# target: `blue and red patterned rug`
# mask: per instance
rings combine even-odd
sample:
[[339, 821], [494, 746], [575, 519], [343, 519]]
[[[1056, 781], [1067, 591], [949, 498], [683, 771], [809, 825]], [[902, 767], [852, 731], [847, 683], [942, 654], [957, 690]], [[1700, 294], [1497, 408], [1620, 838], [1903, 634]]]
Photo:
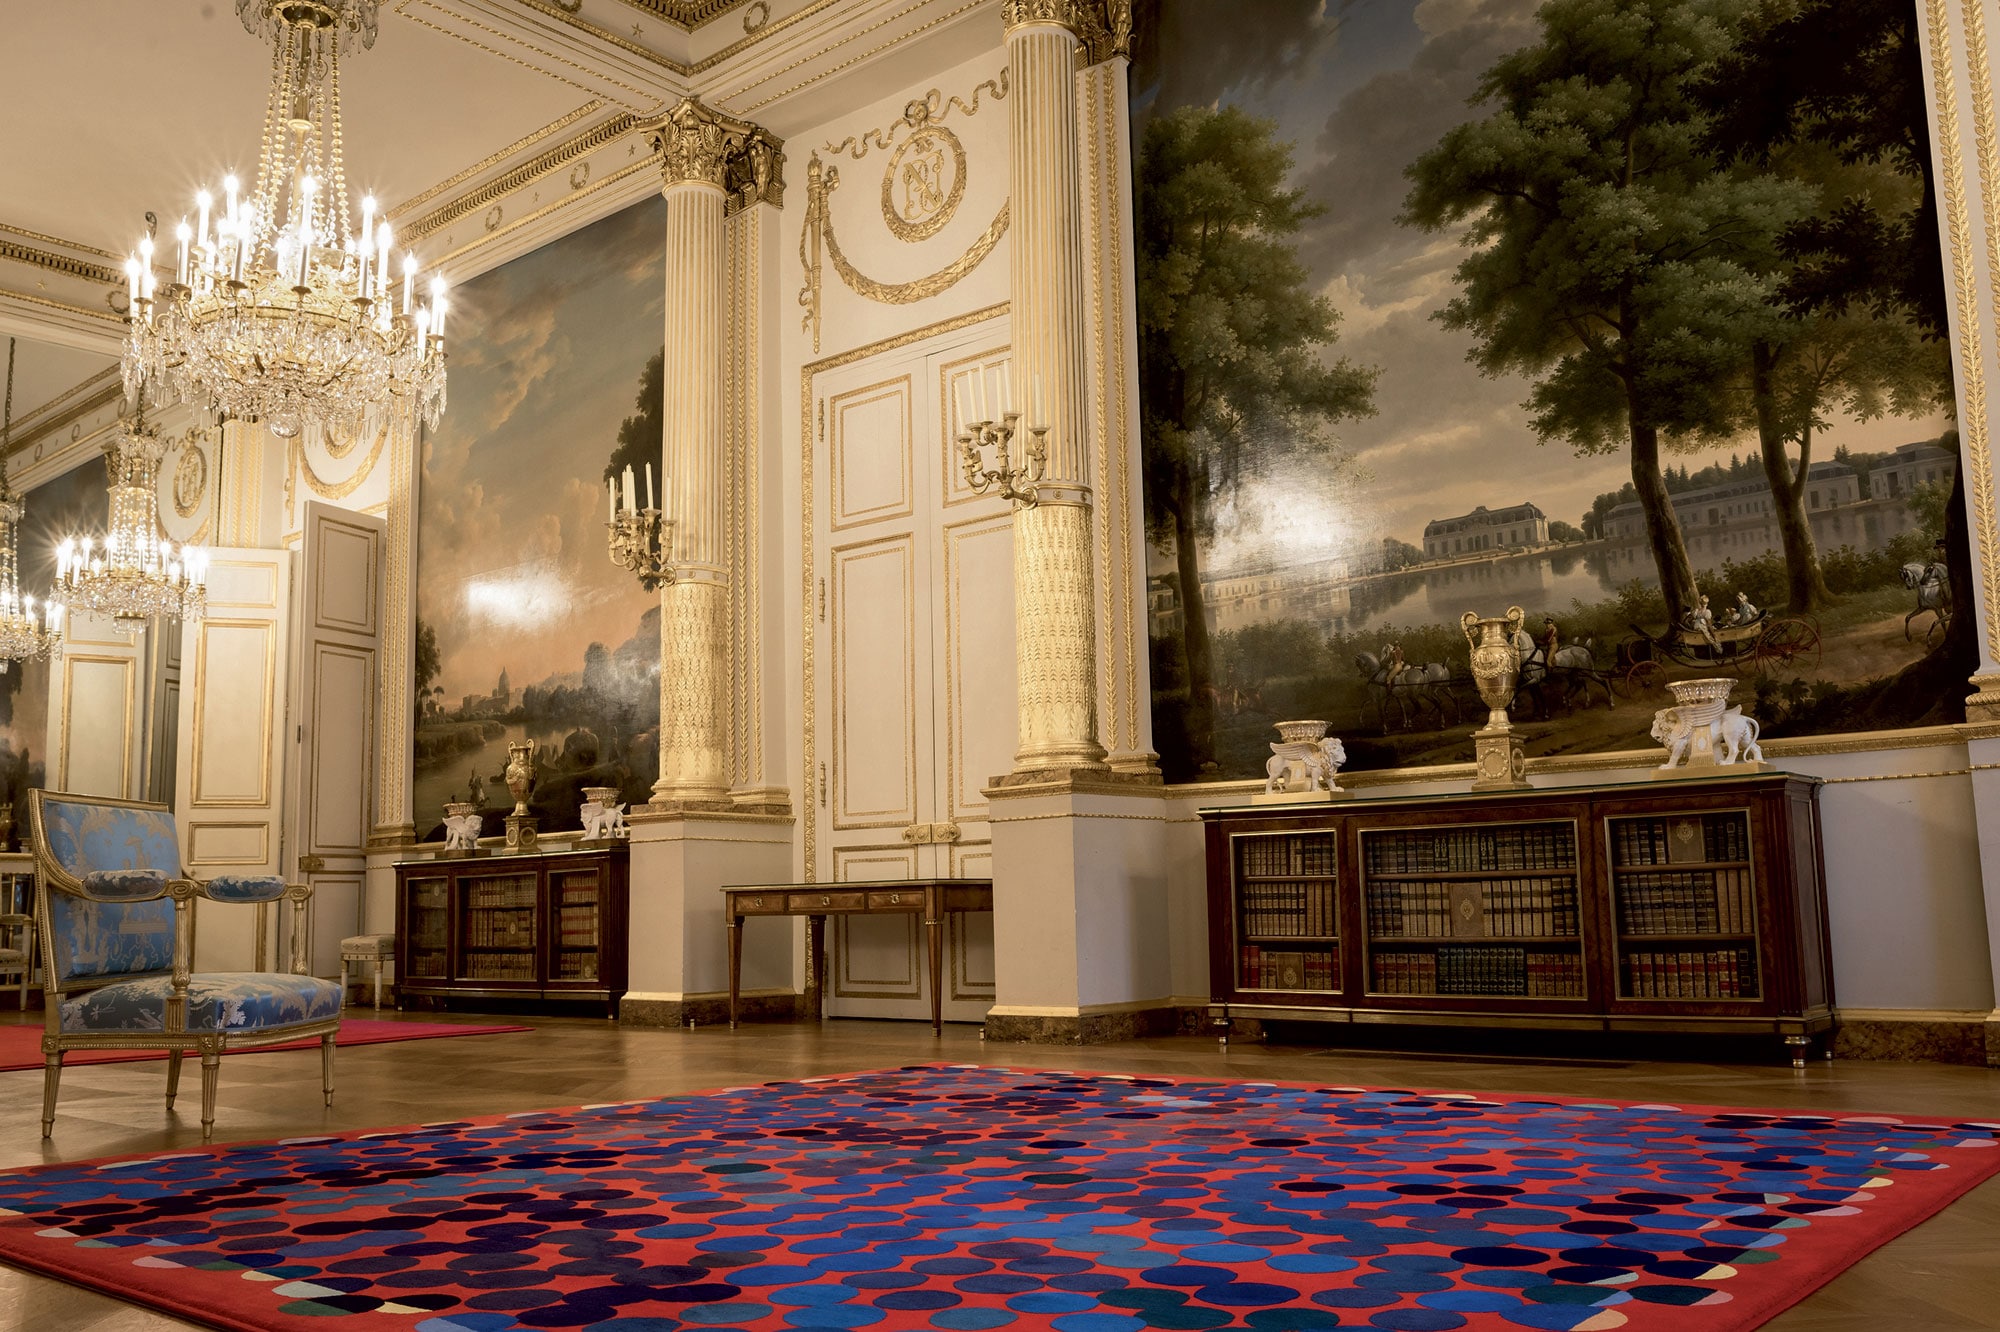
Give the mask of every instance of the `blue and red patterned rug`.
[[0, 1259], [225, 1329], [337, 1332], [677, 1332], [681, 1329], [1052, 1329], [1056, 1332], [1143, 1332], [1147, 1329], [1673, 1329], [1749, 1329], [2000, 1170], [2000, 1122], [1937, 1123], [1679, 1106], [1020, 1071], [950, 1064], [350, 1136], [236, 1146], [0, 1174]]

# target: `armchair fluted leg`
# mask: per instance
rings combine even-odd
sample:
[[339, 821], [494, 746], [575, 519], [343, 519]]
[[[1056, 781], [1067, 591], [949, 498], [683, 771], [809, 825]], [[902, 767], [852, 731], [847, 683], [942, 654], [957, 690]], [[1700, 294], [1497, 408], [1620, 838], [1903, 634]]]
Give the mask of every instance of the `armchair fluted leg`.
[[43, 1139], [51, 1137], [64, 1054], [59, 1051], [45, 1055], [45, 1070], [43, 1111], [41, 1125]]
[[202, 1138], [204, 1142], [210, 1141], [212, 1137], [219, 1068], [220, 1052], [213, 1050], [204, 1050], [201, 1055], [202, 1099]]
[[325, 1106], [330, 1107], [333, 1099], [333, 1070], [336, 1033], [328, 1032], [322, 1036], [323, 1097]]
[[171, 1110], [175, 1103], [181, 1072], [184, 1051], [178, 1049], [169, 1050], [166, 1095], [166, 1106]]

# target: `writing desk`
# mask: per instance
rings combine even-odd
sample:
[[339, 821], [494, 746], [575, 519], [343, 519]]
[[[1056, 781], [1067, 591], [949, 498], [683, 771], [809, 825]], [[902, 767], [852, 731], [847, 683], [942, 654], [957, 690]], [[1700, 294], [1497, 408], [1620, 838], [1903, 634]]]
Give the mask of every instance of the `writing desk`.
[[818, 1020], [824, 1007], [824, 922], [829, 915], [921, 915], [926, 931], [931, 1017], [934, 1033], [941, 1033], [941, 951], [943, 922], [946, 913], [989, 912], [993, 909], [992, 880], [942, 877], [899, 880], [724, 886], [729, 937], [729, 1026], [737, 1027], [741, 967], [742, 923], [747, 916], [804, 916], [807, 921], [806, 995], [811, 1018]]

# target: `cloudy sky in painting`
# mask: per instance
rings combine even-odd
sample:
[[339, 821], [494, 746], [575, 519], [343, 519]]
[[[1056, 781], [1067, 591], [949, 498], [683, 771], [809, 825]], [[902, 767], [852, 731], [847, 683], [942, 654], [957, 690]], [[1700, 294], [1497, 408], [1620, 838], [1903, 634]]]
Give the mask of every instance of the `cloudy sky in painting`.
[[606, 558], [603, 470], [622, 420], [633, 412], [642, 367], [661, 346], [663, 322], [662, 201], [653, 198], [479, 277], [455, 291], [448, 409], [424, 445], [418, 573], [420, 615], [437, 629], [447, 701], [490, 690], [503, 667], [515, 689], [581, 669], [584, 647], [594, 640], [614, 649], [630, 637], [654, 599]]
[[[1379, 368], [1375, 417], [1343, 424], [1338, 435], [1359, 466], [1354, 476], [1336, 480], [1321, 474], [1266, 475], [1249, 484], [1210, 561], [1218, 569], [1326, 552], [1387, 535], [1418, 544], [1426, 521], [1487, 507], [1533, 501], [1552, 517], [1576, 524], [1595, 496], [1630, 479], [1624, 455], [1579, 460], [1563, 444], [1539, 445], [1520, 406], [1530, 390], [1526, 379], [1486, 379], [1464, 359], [1471, 339], [1441, 327], [1431, 316], [1454, 294], [1454, 271], [1464, 252], [1454, 238], [1407, 229], [1395, 221], [1408, 187], [1403, 169], [1453, 125], [1482, 113], [1467, 104], [1480, 75], [1504, 53], [1535, 40], [1537, 0], [1259, 0], [1253, 4], [1161, 0], [1150, 40], [1145, 22], [1134, 82], [1135, 121], [1186, 104], [1228, 104], [1276, 121], [1279, 135], [1295, 144], [1295, 181], [1329, 207], [1300, 237], [1299, 254], [1343, 317], [1337, 353]], [[1875, 451], [1938, 435], [1947, 422], [1940, 418], [1837, 424], [1815, 451], [1823, 459], [1839, 444]], [[1685, 459], [1694, 467], [1732, 452], [1726, 447]]]

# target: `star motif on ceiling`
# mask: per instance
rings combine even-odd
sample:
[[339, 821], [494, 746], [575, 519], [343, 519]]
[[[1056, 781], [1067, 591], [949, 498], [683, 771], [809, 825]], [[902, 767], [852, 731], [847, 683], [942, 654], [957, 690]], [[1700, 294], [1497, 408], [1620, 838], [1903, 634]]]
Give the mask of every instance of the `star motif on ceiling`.
[[635, 23], [632, 30], [632, 35], [635, 39], [643, 37], [643, 30], [640, 24]]

